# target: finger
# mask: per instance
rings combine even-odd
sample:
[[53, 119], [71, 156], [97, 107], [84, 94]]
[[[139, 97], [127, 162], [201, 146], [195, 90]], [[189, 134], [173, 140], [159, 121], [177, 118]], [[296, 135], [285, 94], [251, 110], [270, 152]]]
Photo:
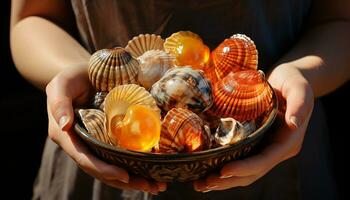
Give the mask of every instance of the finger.
[[195, 181], [194, 180], [193, 185], [195, 190], [199, 192], [203, 192], [207, 190], [208, 190], [207, 187], [206, 180], [204, 179], [200, 179]]
[[312, 91], [308, 83], [305, 79], [297, 78], [300, 76], [294, 76], [284, 83], [282, 90], [282, 95], [286, 100], [286, 109], [285, 120], [290, 127], [297, 128], [301, 126], [304, 123], [312, 109], [312, 105], [313, 97]]
[[239, 177], [221, 178], [217, 175], [213, 176], [209, 176], [207, 179], [207, 189], [210, 190], [224, 190], [229, 189], [234, 187], [247, 186], [251, 184], [257, 180], [259, 178], [256, 176], [251, 176]]
[[244, 159], [242, 160], [233, 161], [227, 164], [221, 169], [220, 173], [222, 178], [227, 178], [235, 176], [241, 177], [248, 176], [262, 176], [275, 166], [284, 156], [284, 152], [287, 151], [282, 147], [284, 146], [277, 143], [272, 143], [260, 153]]

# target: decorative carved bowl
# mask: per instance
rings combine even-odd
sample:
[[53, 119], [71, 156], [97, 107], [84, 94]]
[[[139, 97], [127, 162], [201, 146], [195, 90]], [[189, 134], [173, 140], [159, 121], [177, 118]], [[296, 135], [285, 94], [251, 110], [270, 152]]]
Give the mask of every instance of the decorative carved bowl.
[[101, 159], [109, 163], [114, 164], [123, 168], [134, 174], [142, 176], [150, 180], [154, 180], [162, 182], [168, 182], [177, 181], [181, 182], [192, 181], [204, 177], [210, 173], [219, 169], [225, 164], [231, 161], [239, 159], [248, 155], [251, 151], [262, 138], [265, 133], [273, 123], [277, 114], [277, 108], [278, 108], [276, 96], [274, 94], [274, 106], [264, 124], [253, 133], [246, 138], [232, 145], [224, 146], [198, 152], [189, 153], [167, 154], [146, 153], [127, 150], [112, 146], [108, 144], [100, 142], [91, 136], [80, 122], [75, 123], [74, 128], [76, 132], [88, 145], [97, 155]]

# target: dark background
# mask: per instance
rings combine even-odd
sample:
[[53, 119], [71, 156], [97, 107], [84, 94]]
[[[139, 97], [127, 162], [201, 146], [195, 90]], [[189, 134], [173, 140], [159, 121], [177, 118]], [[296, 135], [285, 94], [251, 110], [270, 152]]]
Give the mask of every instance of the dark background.
[[[11, 199], [30, 199], [32, 192], [32, 186], [38, 169], [40, 164], [41, 154], [47, 134], [47, 122], [45, 93], [33, 87], [18, 74], [12, 60], [9, 45], [10, 1], [4, 1], [1, 7], [0, 27], [2, 31], [0, 39], [0, 84], [1, 88], [0, 97], [0, 118], [1, 154], [2, 158], [1, 165], [1, 180], [5, 186], [1, 188], [3, 198], [10, 194]], [[345, 170], [345, 159], [349, 158], [345, 155], [346, 137], [350, 133], [348, 125], [350, 124], [349, 109], [349, 83], [333, 93], [322, 98], [322, 100], [326, 108], [327, 118], [330, 128], [330, 141], [332, 149], [332, 163], [338, 186], [338, 191], [341, 198], [345, 198], [345, 178], [348, 170]]]

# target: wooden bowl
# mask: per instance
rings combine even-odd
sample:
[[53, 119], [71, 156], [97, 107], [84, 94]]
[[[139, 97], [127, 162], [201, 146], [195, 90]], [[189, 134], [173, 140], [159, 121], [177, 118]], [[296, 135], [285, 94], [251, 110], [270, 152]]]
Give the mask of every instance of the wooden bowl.
[[75, 131], [96, 154], [101, 159], [109, 163], [114, 164], [128, 170], [128, 172], [144, 177], [149, 180], [154, 180], [162, 182], [168, 182], [177, 181], [181, 182], [192, 181], [204, 177], [210, 173], [219, 169], [225, 164], [231, 161], [247, 156], [258, 142], [260, 141], [265, 133], [273, 123], [277, 114], [278, 106], [276, 95], [273, 96], [274, 106], [264, 124], [253, 133], [246, 138], [232, 145], [224, 146], [203, 151], [191, 153], [163, 154], [137, 152], [116, 147], [110, 145], [99, 141], [91, 136], [80, 122], [76, 122], [74, 126]]

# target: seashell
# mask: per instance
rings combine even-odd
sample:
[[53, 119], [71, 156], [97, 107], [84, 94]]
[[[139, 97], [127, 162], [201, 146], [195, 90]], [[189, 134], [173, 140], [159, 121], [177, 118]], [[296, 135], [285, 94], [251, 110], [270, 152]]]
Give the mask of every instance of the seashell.
[[209, 128], [205, 126], [201, 118], [194, 113], [186, 109], [178, 108], [172, 108], [168, 113], [163, 120], [160, 138], [159, 145], [159, 152], [165, 153], [188, 152], [192, 152], [204, 150], [209, 149], [211, 144], [210, 139], [210, 132]]
[[164, 111], [168, 111], [175, 107], [178, 108], [185, 108], [197, 113], [202, 112], [206, 110], [212, 105], [213, 101], [211, 86], [209, 82], [204, 77], [204, 73], [200, 70], [194, 70], [187, 66], [185, 67], [176, 67], [169, 69], [163, 77], [157, 82], [152, 86], [151, 91], [152, 96], [154, 97], [159, 107], [163, 109]]
[[144, 88], [140, 86], [133, 84], [129, 84], [127, 85], [121, 85], [116, 87], [108, 93], [105, 99], [105, 103], [106, 125], [106, 129], [108, 133], [111, 133], [112, 122], [121, 122], [124, 118], [126, 114], [129, 107], [133, 105], [141, 105], [145, 106], [149, 108], [160, 115], [160, 111], [157, 106], [156, 102], [150, 93]]
[[254, 119], [267, 111], [270, 111], [273, 106], [273, 91], [265, 79], [263, 71], [249, 70], [232, 73], [232, 72], [223, 79], [217, 83], [215, 85], [213, 89], [214, 102], [212, 107], [209, 111], [214, 113], [220, 117], [231, 117], [239, 121], [245, 121]]
[[148, 89], [164, 75], [166, 71], [174, 66], [175, 61], [175, 57], [169, 54], [164, 51], [158, 50], [149, 50], [139, 57], [138, 60], [140, 64], [140, 70], [138, 75], [138, 79], [139, 83], [147, 89]]
[[193, 33], [189, 31], [181, 31], [173, 34], [165, 40], [164, 45], [164, 49], [168, 52], [176, 57], [176, 65], [180, 66], [184, 66], [189, 65], [195, 68], [199, 68], [200, 69], [208, 63], [210, 56], [210, 51], [208, 47], [204, 44], [202, 40], [198, 35]]
[[113, 49], [103, 49], [96, 52], [91, 56], [89, 63], [88, 71], [90, 80], [94, 88], [98, 91], [104, 92], [108, 92], [116, 86], [120, 85], [133, 83], [137, 83], [137, 77], [139, 69], [139, 62], [135, 59], [125, 50], [122, 48], [118, 47]]
[[100, 141], [108, 144], [112, 144], [110, 139], [105, 130], [104, 123], [105, 119], [105, 115], [103, 111], [96, 109], [78, 109], [78, 115], [88, 132], [93, 137]]
[[140, 34], [140, 35], [133, 37], [134, 38], [130, 40], [125, 48], [127, 51], [131, 53], [131, 55], [137, 58], [147, 51], [152, 50], [161, 50], [165, 49], [163, 47], [164, 41], [160, 36], [153, 34]]
[[214, 138], [216, 139], [214, 139], [217, 144], [224, 145], [233, 144], [247, 137], [256, 130], [256, 125], [254, 121], [246, 121], [242, 123], [239, 122], [232, 118], [220, 118], [220, 123], [215, 133]]
[[108, 93], [106, 92], [97, 92], [94, 96], [92, 105], [93, 107], [94, 108], [102, 110], [104, 110], [104, 103], [105, 97], [106, 97]]
[[218, 79], [221, 79], [231, 72], [235, 72], [244, 69], [257, 69], [258, 61], [258, 53], [256, 47], [254, 43], [248, 36], [241, 34], [236, 34], [225, 40], [211, 53], [211, 58], [213, 66], [210, 70], [215, 70], [215, 75], [217, 75]]
[[125, 117], [121, 120], [117, 117], [112, 118], [111, 121], [108, 134], [115, 144], [120, 147], [127, 149], [136, 151], [147, 152], [151, 151], [153, 147], [157, 146], [160, 138], [161, 122], [159, 113], [151, 108], [143, 105], [132, 105], [128, 107]]

